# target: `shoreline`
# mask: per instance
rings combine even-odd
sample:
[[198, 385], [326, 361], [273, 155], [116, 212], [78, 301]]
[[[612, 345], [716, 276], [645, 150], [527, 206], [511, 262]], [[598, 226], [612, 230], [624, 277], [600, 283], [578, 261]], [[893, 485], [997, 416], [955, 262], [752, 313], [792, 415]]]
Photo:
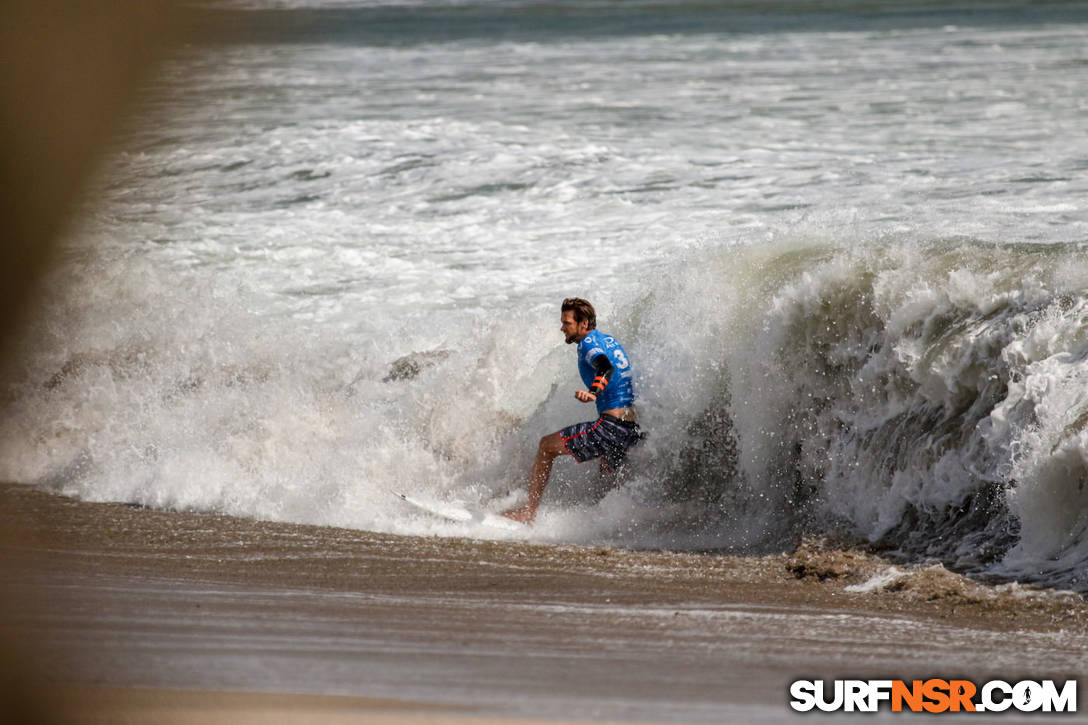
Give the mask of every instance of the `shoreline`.
[[327, 702], [297, 700], [310, 714], [359, 708], [404, 722], [404, 717], [538, 719], [561, 721], [789, 722], [786, 688], [792, 679], [815, 676], [1017, 678], [1086, 678], [1082, 652], [1088, 649], [1088, 604], [1078, 595], [1011, 585], [984, 585], [937, 567], [895, 565], [864, 552], [807, 540], [792, 554], [745, 556], [657, 552], [516, 542], [405, 536], [82, 502], [20, 485], [1, 485], [6, 635], [33, 660], [32, 680], [47, 692], [68, 692], [78, 721], [140, 705], [148, 691], [181, 693], [174, 707], [163, 706], [179, 718], [193, 708], [228, 713], [234, 696], [251, 698], [245, 708], [293, 709], [275, 697], [346, 697]]

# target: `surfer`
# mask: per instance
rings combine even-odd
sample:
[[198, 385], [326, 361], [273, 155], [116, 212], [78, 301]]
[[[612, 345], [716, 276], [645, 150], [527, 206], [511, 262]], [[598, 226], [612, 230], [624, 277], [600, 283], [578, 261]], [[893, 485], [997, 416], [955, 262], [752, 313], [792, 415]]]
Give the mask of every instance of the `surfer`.
[[634, 411], [633, 370], [625, 351], [615, 338], [597, 330], [595, 310], [589, 302], [580, 298], [568, 298], [563, 301], [561, 308], [561, 328], [567, 344], [577, 344], [579, 374], [587, 389], [575, 391], [575, 398], [584, 403], [595, 403], [598, 413], [597, 420], [574, 424], [542, 438], [530, 473], [528, 504], [505, 512], [505, 516], [527, 524], [533, 521], [549, 478], [554, 460], [561, 455], [571, 455], [578, 463], [600, 458], [601, 474], [614, 479], [629, 449], [642, 438]]

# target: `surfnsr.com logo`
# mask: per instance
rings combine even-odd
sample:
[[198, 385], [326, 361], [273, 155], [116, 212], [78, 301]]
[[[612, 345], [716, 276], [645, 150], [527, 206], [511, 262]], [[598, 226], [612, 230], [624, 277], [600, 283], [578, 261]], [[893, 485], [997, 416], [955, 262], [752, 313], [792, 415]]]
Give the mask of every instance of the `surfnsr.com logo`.
[[797, 680], [790, 685], [790, 707], [799, 713], [815, 710], [826, 712], [877, 712], [886, 702], [892, 712], [938, 713], [955, 712], [1000, 712], [1007, 711], [1057, 713], [1077, 712], [1077, 680], [1067, 680], [1060, 687], [1054, 680], [1007, 682], [995, 679], [979, 686], [969, 680], [947, 680], [934, 678], [926, 680], [834, 680], [831, 684], [820, 680]]

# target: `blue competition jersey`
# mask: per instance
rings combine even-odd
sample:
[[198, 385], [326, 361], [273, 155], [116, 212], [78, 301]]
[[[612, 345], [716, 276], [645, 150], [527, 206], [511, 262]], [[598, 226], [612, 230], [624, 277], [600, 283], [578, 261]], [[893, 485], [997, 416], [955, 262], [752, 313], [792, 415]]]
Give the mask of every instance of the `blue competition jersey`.
[[606, 410], [627, 407], [635, 401], [633, 386], [633, 371], [630, 361], [621, 345], [613, 337], [592, 329], [578, 345], [578, 360], [579, 374], [588, 390], [597, 374], [591, 363], [595, 357], [602, 354], [606, 355], [614, 370], [608, 384], [596, 400], [596, 406], [599, 413]]

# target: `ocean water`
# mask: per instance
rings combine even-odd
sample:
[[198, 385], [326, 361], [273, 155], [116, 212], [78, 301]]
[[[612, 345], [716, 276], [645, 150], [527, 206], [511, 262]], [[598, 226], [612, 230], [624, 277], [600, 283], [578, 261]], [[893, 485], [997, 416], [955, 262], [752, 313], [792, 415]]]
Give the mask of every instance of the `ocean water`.
[[[214, 39], [187, 48], [168, 64], [109, 160], [2, 389], [8, 413], [0, 423], [0, 476], [83, 498], [392, 532], [755, 552], [785, 548], [803, 534], [857, 537], [911, 560], [938, 559], [964, 572], [1088, 591], [1088, 208], [1088, 3], [772, 2], [247, 2], [215, 11], [224, 22]], [[576, 360], [559, 333], [559, 301], [568, 295], [593, 300], [602, 329], [620, 338], [636, 364], [642, 424], [649, 431], [619, 489], [601, 492], [594, 467], [559, 461], [536, 527], [519, 534], [438, 521], [403, 504], [392, 492], [499, 509], [518, 502], [538, 437], [594, 414], [575, 400]]]

